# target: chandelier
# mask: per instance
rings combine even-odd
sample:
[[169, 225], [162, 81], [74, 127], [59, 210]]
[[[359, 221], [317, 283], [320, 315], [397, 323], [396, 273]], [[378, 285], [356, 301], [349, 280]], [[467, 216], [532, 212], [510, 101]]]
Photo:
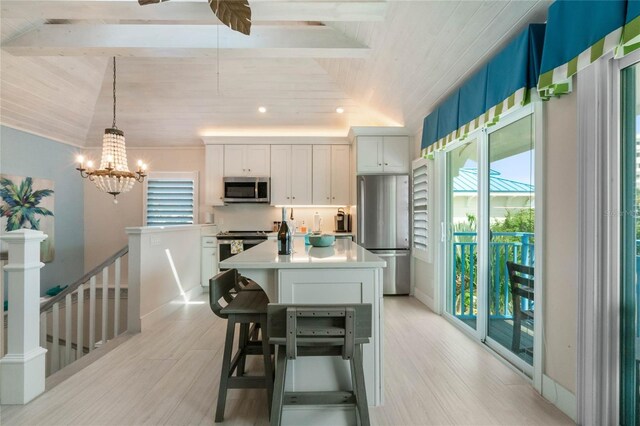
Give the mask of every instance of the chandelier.
[[79, 171], [82, 178], [87, 178], [95, 184], [98, 189], [114, 196], [114, 204], [118, 202], [116, 197], [121, 193], [125, 193], [132, 189], [135, 182], [143, 183], [146, 173], [147, 166], [140, 159], [138, 162], [138, 168], [136, 172], [130, 172], [128, 168], [124, 132], [116, 127], [116, 59], [114, 56], [113, 61], [113, 120], [112, 127], [104, 130], [102, 153], [99, 169], [93, 169], [93, 161], [85, 161], [84, 156], [78, 156], [77, 160], [78, 164], [77, 170]]

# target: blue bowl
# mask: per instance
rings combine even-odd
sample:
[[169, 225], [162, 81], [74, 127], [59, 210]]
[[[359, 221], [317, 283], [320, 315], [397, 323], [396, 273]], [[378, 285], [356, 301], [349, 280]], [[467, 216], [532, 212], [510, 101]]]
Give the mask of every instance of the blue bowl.
[[309, 241], [312, 246], [317, 247], [327, 247], [332, 245], [335, 241], [335, 236], [331, 235], [310, 235], [309, 237]]

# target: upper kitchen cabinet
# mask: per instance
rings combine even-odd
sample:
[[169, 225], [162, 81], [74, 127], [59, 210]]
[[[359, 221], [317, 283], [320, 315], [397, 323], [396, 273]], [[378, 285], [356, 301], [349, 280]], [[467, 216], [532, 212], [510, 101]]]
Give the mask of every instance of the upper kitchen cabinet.
[[409, 140], [408, 136], [358, 136], [356, 139], [356, 148], [357, 158], [356, 162], [357, 174], [396, 173], [408, 173], [410, 169], [409, 162]]
[[205, 204], [213, 206], [224, 205], [223, 201], [224, 191], [223, 179], [224, 169], [224, 149], [223, 145], [205, 145]]
[[350, 187], [349, 182], [350, 174], [350, 147], [347, 145], [313, 145], [313, 205], [346, 205], [350, 204]]
[[271, 145], [271, 205], [308, 205], [312, 204], [312, 145]]
[[253, 176], [257, 177], [269, 177], [270, 173], [270, 145], [224, 145], [224, 177], [231, 177]]

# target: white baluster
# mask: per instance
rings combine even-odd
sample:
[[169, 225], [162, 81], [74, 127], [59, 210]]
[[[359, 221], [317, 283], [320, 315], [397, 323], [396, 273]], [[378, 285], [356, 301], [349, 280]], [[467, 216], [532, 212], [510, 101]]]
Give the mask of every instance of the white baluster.
[[71, 356], [72, 342], [72, 298], [71, 294], [67, 294], [65, 298], [65, 354], [63, 364], [64, 367], [72, 362]]
[[119, 332], [120, 301], [121, 272], [121, 258], [117, 258], [115, 261], [115, 268], [114, 277], [115, 281], [114, 298], [114, 330], [113, 335], [114, 337], [118, 336]]
[[107, 332], [108, 310], [108, 293], [109, 271], [108, 266], [103, 268], [102, 279], [102, 325], [101, 336], [102, 344], [106, 344], [108, 337]]
[[0, 260], [0, 302], [2, 305], [2, 309], [0, 309], [2, 321], [0, 325], [0, 358], [4, 356], [5, 351], [4, 340], [4, 267], [7, 261], [3, 260]]
[[52, 346], [51, 367], [51, 374], [52, 374], [59, 370], [60, 366], [59, 361], [60, 350], [59, 345], [59, 303], [54, 303], [52, 311], [52, 332], [53, 342]]
[[76, 341], [77, 345], [76, 354], [76, 360], [80, 358], [84, 355], [83, 351], [84, 337], [84, 330], [83, 326], [84, 314], [84, 284], [81, 284], [77, 290], [77, 332]]
[[48, 347], [46, 338], [48, 330], [47, 329], [47, 313], [45, 312], [40, 314], [40, 345], [43, 349]]
[[89, 303], [90, 307], [89, 318], [89, 349], [90, 353], [94, 348], [95, 344], [95, 318], [96, 296], [96, 277], [94, 276], [90, 278], [90, 298]]

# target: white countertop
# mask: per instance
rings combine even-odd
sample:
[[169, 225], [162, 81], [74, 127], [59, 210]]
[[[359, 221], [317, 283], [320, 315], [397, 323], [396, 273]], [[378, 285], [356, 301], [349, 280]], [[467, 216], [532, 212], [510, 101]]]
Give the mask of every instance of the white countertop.
[[386, 267], [386, 262], [381, 258], [354, 243], [348, 239], [336, 239], [334, 245], [329, 247], [313, 247], [309, 245], [305, 245], [303, 240], [293, 238], [293, 254], [288, 256], [278, 256], [277, 251], [277, 241], [268, 240], [260, 244], [221, 262], [218, 267], [223, 268], [252, 269], [281, 269], [342, 268], [369, 268]]
[[[322, 235], [332, 235], [338, 237], [336, 238], [345, 237], [353, 237], [355, 234], [352, 232], [322, 232]], [[270, 232], [266, 235], [270, 238], [276, 238], [278, 233], [274, 231], [275, 232]], [[292, 236], [297, 237], [303, 237], [307, 234], [299, 233], [301, 232], [297, 232]]]

